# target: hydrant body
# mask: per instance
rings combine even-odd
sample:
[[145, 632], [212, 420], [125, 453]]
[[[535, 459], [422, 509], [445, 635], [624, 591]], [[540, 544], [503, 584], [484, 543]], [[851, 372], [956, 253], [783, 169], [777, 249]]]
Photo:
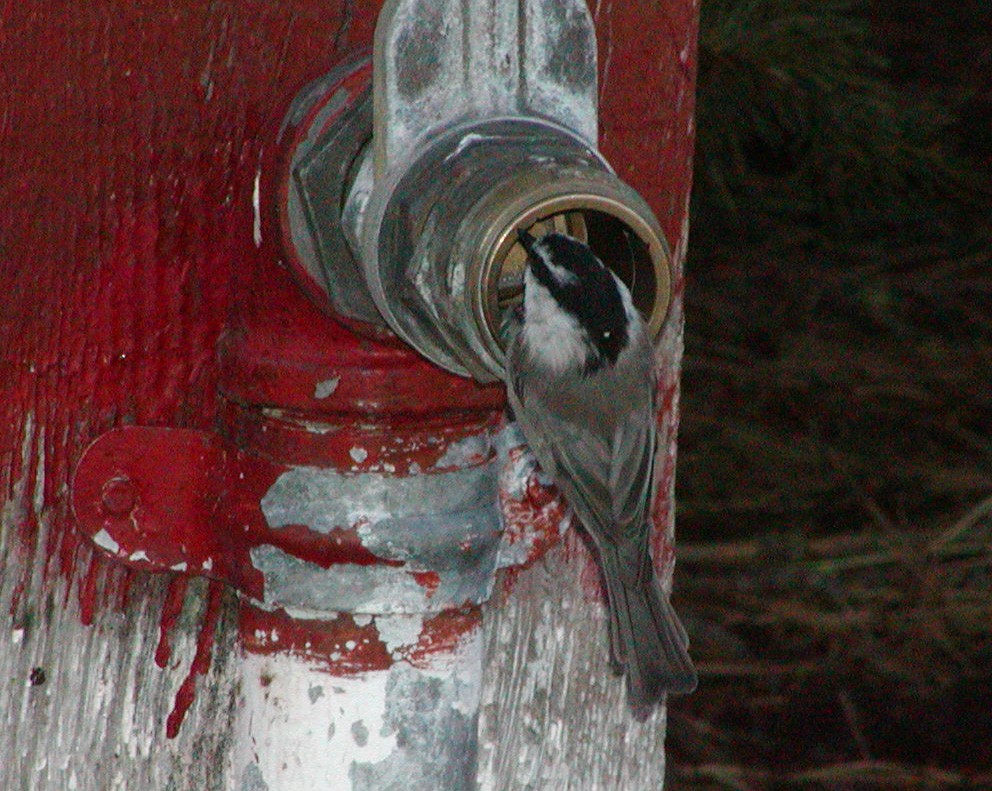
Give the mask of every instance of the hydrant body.
[[[262, 9], [194, 1], [177, 8], [119, 4], [110, 9], [79, 2], [4, 11], [0, 183], [0, 414], [0, 693], [8, 703], [0, 715], [0, 787], [46, 789], [219, 789], [288, 788], [462, 788], [658, 788], [663, 774], [663, 722], [625, 726], [622, 685], [608, 673], [599, 584], [583, 545], [571, 536], [555, 546], [564, 513], [505, 435], [500, 384], [481, 386], [431, 364], [366, 316], [332, 316], [290, 269], [264, 179], [276, 168], [285, 110], [300, 88], [372, 47], [377, 2], [326, 5], [291, 1]], [[591, 6], [599, 52], [599, 147], [607, 162], [649, 202], [672, 249], [674, 296], [658, 349], [662, 380], [662, 480], [655, 558], [671, 572], [670, 528], [681, 333], [681, 275], [691, 171], [696, 5], [682, 0]], [[453, 568], [450, 552], [408, 540], [424, 514], [409, 504], [421, 500], [444, 501], [442, 525], [472, 528]], [[448, 714], [443, 733], [473, 733], [475, 756], [424, 734], [429, 711]], [[383, 686], [382, 700], [406, 701], [408, 708], [361, 708], [363, 682]], [[367, 757], [334, 763], [340, 744]]]

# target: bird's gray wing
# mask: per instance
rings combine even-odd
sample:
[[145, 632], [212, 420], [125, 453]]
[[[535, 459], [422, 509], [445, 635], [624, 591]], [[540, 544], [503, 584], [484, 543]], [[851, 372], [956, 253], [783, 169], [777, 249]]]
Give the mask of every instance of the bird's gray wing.
[[[525, 383], [510, 396], [519, 425], [542, 469], [551, 477], [578, 518], [597, 542], [614, 543], [618, 538], [616, 516], [631, 510], [643, 512], [643, 507], [631, 506], [616, 503], [612, 479], [615, 473], [622, 476], [624, 464], [615, 457], [612, 439], [591, 431], [588, 426], [562, 418], [553, 405], [546, 403], [546, 394], [539, 388], [529, 389]], [[634, 491], [643, 488], [635, 482], [621, 485], [621, 489]]]
[[628, 569], [639, 577], [650, 573], [650, 569], [644, 567], [652, 525], [649, 515], [655, 492], [655, 464], [657, 441], [656, 415], [652, 398], [647, 398], [643, 408], [632, 412], [617, 427], [613, 438], [609, 480], [609, 485], [614, 497], [611, 525], [614, 532], [611, 537], [623, 557], [621, 567]]
[[522, 425], [523, 431], [543, 468], [552, 478], [579, 519], [597, 541], [610, 537], [613, 506], [612, 495], [609, 485], [610, 445], [604, 438], [589, 431], [587, 427], [563, 419], [538, 399], [529, 399], [526, 411], [528, 425]]
[[599, 526], [609, 524], [612, 508], [609, 488], [610, 444], [608, 440], [589, 431], [587, 427], [562, 418], [548, 401], [546, 382], [539, 382], [524, 359], [526, 352], [516, 337], [508, 350], [506, 365], [507, 371], [508, 397], [516, 420], [544, 472], [552, 478], [580, 521], [593, 533], [604, 531]]
[[[645, 550], [650, 528], [647, 512], [653, 493], [656, 422], [652, 381], [628, 383], [617, 390], [638, 404], [624, 418], [608, 422], [598, 430], [580, 417], [576, 422], [562, 416], [561, 403], [570, 399], [563, 386], [557, 389], [535, 375], [525, 359], [526, 351], [519, 342], [510, 344], [507, 360], [508, 393], [515, 416], [531, 448], [545, 472], [551, 476], [579, 519], [597, 542], [618, 545], [639, 557]], [[622, 411], [625, 404], [616, 404], [614, 409]]]

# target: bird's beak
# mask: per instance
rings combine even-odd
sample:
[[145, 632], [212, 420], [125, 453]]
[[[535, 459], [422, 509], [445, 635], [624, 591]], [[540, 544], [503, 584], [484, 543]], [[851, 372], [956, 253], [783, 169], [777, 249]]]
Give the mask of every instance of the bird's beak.
[[537, 255], [534, 249], [534, 246], [537, 241], [537, 239], [525, 229], [519, 228], [517, 230], [517, 236], [518, 240], [529, 256], [536, 257]]

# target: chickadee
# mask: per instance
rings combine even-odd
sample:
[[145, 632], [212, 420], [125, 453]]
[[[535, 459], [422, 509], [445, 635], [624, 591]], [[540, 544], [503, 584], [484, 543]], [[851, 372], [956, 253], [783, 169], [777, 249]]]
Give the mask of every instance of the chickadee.
[[583, 242], [556, 232], [537, 238], [520, 229], [517, 236], [527, 253], [522, 311], [510, 317], [506, 372], [509, 402], [525, 437], [544, 471], [552, 478], [595, 544], [608, 594], [612, 659], [618, 670], [627, 674], [628, 703], [639, 720], [645, 718], [666, 692], [689, 693], [698, 681], [687, 651], [688, 637], [655, 575], [649, 544], [652, 527], [650, 512], [656, 489], [654, 470], [656, 447], [656, 383], [652, 346], [643, 320], [633, 305], [628, 289]]

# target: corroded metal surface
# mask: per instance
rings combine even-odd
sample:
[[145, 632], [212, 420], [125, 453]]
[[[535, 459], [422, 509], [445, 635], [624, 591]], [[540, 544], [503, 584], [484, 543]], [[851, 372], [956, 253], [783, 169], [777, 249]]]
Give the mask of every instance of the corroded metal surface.
[[467, 3], [462, 0], [386, 0], [375, 34], [375, 113], [376, 117], [375, 166], [377, 178], [408, 165], [426, 139], [462, 121], [532, 114], [552, 120], [595, 145], [597, 117], [595, 30], [585, 0], [479, 0]]

